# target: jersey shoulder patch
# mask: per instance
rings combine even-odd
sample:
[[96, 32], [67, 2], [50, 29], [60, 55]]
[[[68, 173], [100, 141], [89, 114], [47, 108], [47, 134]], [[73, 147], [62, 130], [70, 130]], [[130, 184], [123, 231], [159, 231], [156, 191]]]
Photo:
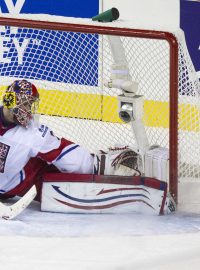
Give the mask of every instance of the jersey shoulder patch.
[[45, 137], [46, 133], [47, 135], [48, 127], [44, 125], [40, 125], [38, 129], [41, 134], [42, 137]]

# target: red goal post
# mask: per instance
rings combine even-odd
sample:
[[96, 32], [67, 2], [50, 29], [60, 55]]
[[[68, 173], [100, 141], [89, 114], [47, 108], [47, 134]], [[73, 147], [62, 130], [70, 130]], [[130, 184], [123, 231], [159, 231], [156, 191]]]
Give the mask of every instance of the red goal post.
[[[90, 23], [89, 20], [77, 20], [68, 18], [65, 23], [64, 18], [59, 17], [55, 20], [46, 20], [45, 15], [39, 19], [35, 16], [36, 19], [27, 19], [30, 17], [21, 15], [19, 18], [0, 17], [0, 26], [15, 27], [26, 29], [33, 29], [32, 32], [35, 35], [34, 29], [48, 31], [77, 33], [85, 35], [87, 34], [103, 36], [118, 36], [124, 38], [126, 43], [129, 44], [131, 39], [136, 39], [136, 44], [138, 39], [141, 39], [145, 42], [150, 39], [156, 45], [156, 41], [163, 41], [167, 43], [169, 48], [169, 52], [166, 57], [167, 61], [169, 61], [168, 66], [169, 80], [168, 78], [167, 87], [169, 92], [167, 101], [163, 101], [161, 108], [168, 103], [169, 109], [166, 110], [166, 116], [169, 111], [169, 126], [166, 128], [166, 126], [161, 124], [161, 130], [159, 134], [162, 134], [163, 129], [167, 129], [168, 135], [167, 142], [163, 147], [169, 147], [169, 191], [177, 202], [178, 196], [178, 179], [182, 165], [179, 165], [179, 127], [180, 129], [179, 119], [180, 109], [178, 103], [178, 96], [180, 93], [180, 82], [181, 78], [180, 72], [182, 72], [180, 69], [180, 43], [175, 34], [167, 31], [155, 30], [134, 29], [129, 27], [129, 24], [123, 23]], [[7, 68], [8, 64], [4, 62], [1, 66], [3, 71], [7, 71], [1, 76], [10, 77], [21, 77], [24, 75], [25, 78], [32, 80], [40, 81], [39, 85], [42, 85], [42, 80], [45, 81], [43, 88], [47, 85], [48, 78], [39, 80], [37, 76], [35, 77], [29, 73], [28, 75], [23, 72], [23, 64], [20, 66], [21, 70], [21, 74], [13, 75], [14, 73], [9, 74], [10, 67]], [[154, 124], [152, 124], [153, 128], [147, 135], [154, 137], [157, 131]], [[157, 50], [155, 45], [155, 49], [152, 49], [153, 45], [148, 46], [152, 48], [149, 50], [153, 52], [151, 57], [148, 52], [143, 58], [154, 57], [153, 51]], [[147, 115], [149, 111], [149, 107], [156, 106], [153, 99], [150, 98], [151, 105], [145, 104], [147, 108]], [[74, 118], [75, 120], [80, 117], [76, 115], [64, 115], [64, 117]], [[133, 64], [130, 64], [128, 59], [129, 68], [134, 70], [138, 67]], [[97, 64], [98, 71], [96, 72], [98, 77], [100, 72], [103, 77], [105, 76]], [[146, 117], [148, 123], [147, 126], [150, 127], [151, 117]], [[49, 46], [55, 46], [54, 41], [49, 40]], [[186, 96], [194, 96], [194, 92], [190, 93], [186, 91]], [[134, 54], [134, 48], [125, 54], [129, 57], [130, 52]], [[37, 58], [34, 60], [35, 66], [40, 64]], [[108, 56], [103, 56], [101, 60], [102, 65], [104, 65], [104, 59]], [[89, 54], [86, 48], [82, 55]], [[78, 85], [82, 83], [78, 82], [74, 83], [70, 82], [70, 84]], [[100, 53], [98, 49], [97, 58], [100, 59]], [[30, 60], [30, 53], [27, 59], [27, 65]], [[25, 64], [25, 54], [22, 54], [23, 60]], [[110, 133], [109, 132], [107, 136], [116, 136]], [[156, 97], [155, 102], [161, 102]], [[10, 59], [15, 56], [7, 55]], [[98, 39], [97, 43], [99, 47], [100, 42]], [[85, 115], [81, 118], [88, 119]], [[19, 36], [19, 44], [22, 44]], [[55, 80], [55, 86], [51, 87], [53, 89], [56, 85], [56, 78]], [[154, 122], [156, 122], [157, 116], [155, 116]], [[109, 121], [106, 117], [106, 125]], [[99, 123], [103, 120], [98, 118], [98, 119]], [[101, 46], [107, 50], [107, 48], [103, 45]], [[158, 70], [158, 76], [159, 78], [159, 72], [163, 72]], [[91, 82], [87, 84], [91, 87]], [[52, 118], [56, 114], [52, 113]], [[164, 72], [167, 68], [163, 67]], [[151, 76], [152, 72], [150, 72], [149, 79]], [[88, 117], [89, 121], [93, 118]], [[105, 53], [103, 48], [101, 52]], [[106, 92], [106, 98], [109, 96]], [[85, 40], [81, 44], [85, 44]], [[156, 54], [161, 54], [162, 50], [161, 48], [161, 52]], [[129, 59], [133, 59], [131, 55]], [[48, 103], [44, 106], [48, 107]], [[97, 121], [96, 117], [93, 121]], [[41, 39], [41, 44], [44, 42]], [[140, 72], [139, 70], [136, 79]], [[100, 84], [103, 88], [103, 83]], [[41, 115], [46, 114], [42, 112]], [[162, 54], [160, 58], [162, 60]], [[91, 105], [91, 102], [87, 103]], [[156, 142], [152, 143], [156, 145]], [[159, 89], [162, 89], [162, 85], [160, 88]], [[184, 87], [183, 86], [185, 92], [185, 85]], [[88, 133], [90, 132], [88, 128]], [[150, 65], [149, 69], [151, 69]], [[145, 93], [143, 93], [145, 97]]]

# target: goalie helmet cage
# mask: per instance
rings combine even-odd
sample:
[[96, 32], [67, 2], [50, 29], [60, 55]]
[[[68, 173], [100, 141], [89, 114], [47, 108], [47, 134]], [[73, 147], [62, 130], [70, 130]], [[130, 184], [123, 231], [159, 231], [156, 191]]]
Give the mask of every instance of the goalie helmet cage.
[[134, 29], [118, 24], [89, 23], [82, 20], [60, 18], [49, 20], [53, 16], [43, 15], [38, 20], [36, 15], [30, 20], [30, 15], [13, 18], [6, 16], [0, 18], [1, 34], [1, 46], [6, 46], [1, 56], [1, 91], [16, 78], [22, 78], [33, 81], [39, 89], [41, 97], [40, 111], [41, 121], [48, 125], [59, 136], [63, 136], [83, 145], [93, 152], [98, 149], [105, 149], [116, 144], [135, 144], [132, 132], [128, 124], [123, 124], [118, 117], [116, 96], [122, 93], [117, 88], [110, 89], [104, 86], [104, 80], [109, 80], [113, 59], [106, 36], [118, 36], [122, 41], [125, 52], [129, 72], [133, 80], [139, 83], [138, 94], [144, 95], [144, 123], [150, 145], [158, 144], [169, 149], [169, 191], [177, 202], [179, 183], [185, 182], [189, 184], [196, 183], [200, 180], [199, 157], [199, 106], [198, 95], [199, 85], [181, 33], [173, 33], [157, 30]]

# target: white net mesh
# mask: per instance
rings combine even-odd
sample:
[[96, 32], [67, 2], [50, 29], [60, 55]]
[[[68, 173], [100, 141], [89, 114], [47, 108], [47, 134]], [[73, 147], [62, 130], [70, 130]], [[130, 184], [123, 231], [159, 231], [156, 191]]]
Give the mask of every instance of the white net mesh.
[[[10, 26], [3, 28], [1, 39], [0, 71], [2, 92], [13, 80], [20, 78], [32, 81], [38, 88], [41, 96], [40, 109], [40, 121], [52, 128], [55, 134], [81, 144], [92, 152], [98, 149], [105, 149], [116, 144], [131, 145], [136, 144], [130, 125], [121, 123], [117, 111], [117, 95], [122, 94], [119, 89], [111, 89], [104, 86], [104, 82], [110, 78], [110, 69], [113, 59], [106, 35], [90, 34], [51, 30], [34, 29], [21, 27], [13, 30]], [[138, 82], [139, 86], [138, 93], [144, 95], [144, 116], [143, 120], [150, 145], [156, 144], [169, 148], [169, 101], [170, 69], [169, 62], [170, 48], [167, 40], [127, 37], [121, 36], [126, 58], [132, 79]], [[178, 168], [179, 176], [196, 181], [200, 181], [200, 147], [199, 82], [196, 77], [194, 69], [185, 45], [181, 31], [177, 36], [179, 43], [179, 81], [178, 132]]]

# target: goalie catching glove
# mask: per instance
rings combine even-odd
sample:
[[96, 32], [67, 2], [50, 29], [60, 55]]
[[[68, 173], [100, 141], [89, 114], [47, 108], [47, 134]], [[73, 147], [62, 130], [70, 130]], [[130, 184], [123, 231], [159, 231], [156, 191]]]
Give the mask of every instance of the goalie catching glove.
[[140, 155], [135, 151], [128, 147], [114, 147], [116, 148], [111, 148], [106, 152], [105, 152], [101, 150], [96, 154], [94, 156], [94, 174], [107, 175], [112, 175], [133, 176], [137, 176], [142, 174], [142, 160]]

